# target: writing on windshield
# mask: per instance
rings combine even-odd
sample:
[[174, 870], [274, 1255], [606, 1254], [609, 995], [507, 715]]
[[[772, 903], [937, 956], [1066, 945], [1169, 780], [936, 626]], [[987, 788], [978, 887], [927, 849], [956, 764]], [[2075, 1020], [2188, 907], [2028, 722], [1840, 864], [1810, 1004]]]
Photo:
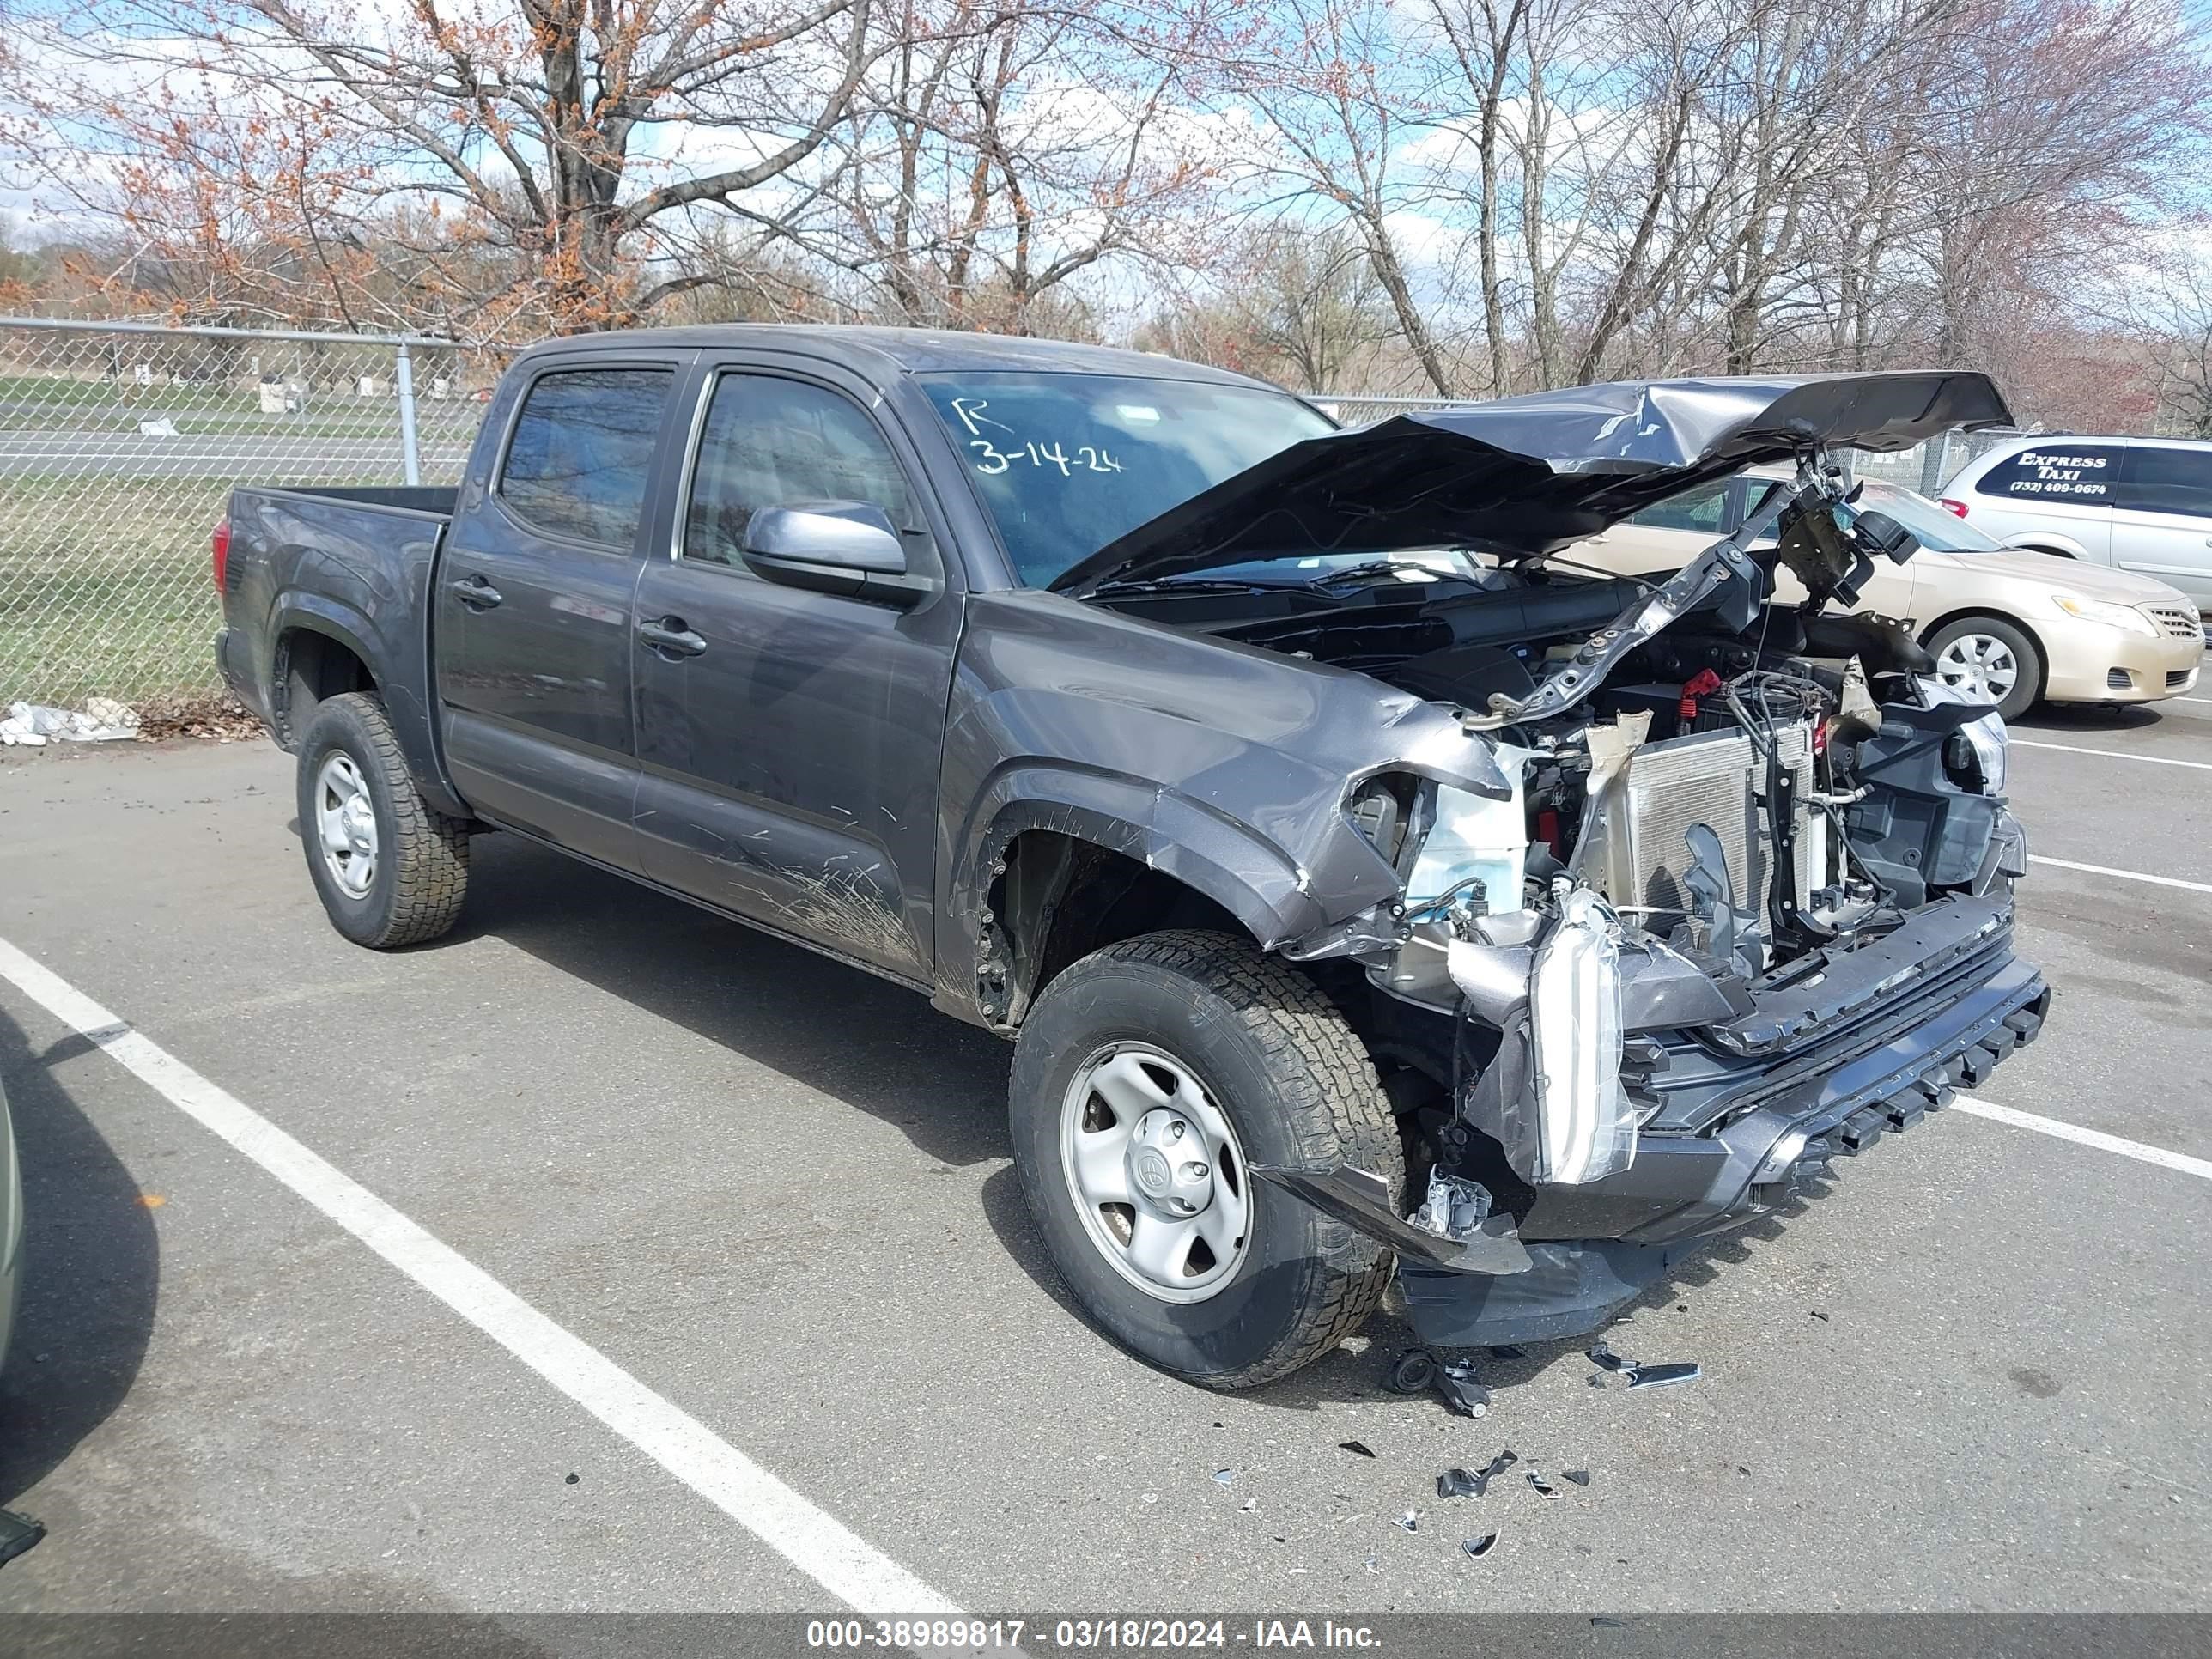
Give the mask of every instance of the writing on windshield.
[[1006, 372], [921, 377], [1023, 583], [1044, 586], [1078, 562], [1138, 526], [1294, 443], [1333, 429], [1323, 417], [1288, 395], [1255, 387], [1132, 376], [1058, 373]]

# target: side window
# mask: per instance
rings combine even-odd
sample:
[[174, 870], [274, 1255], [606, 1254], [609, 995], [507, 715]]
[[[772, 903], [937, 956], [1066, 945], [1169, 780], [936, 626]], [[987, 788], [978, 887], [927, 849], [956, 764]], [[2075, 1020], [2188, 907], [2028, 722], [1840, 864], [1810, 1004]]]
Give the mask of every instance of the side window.
[[2130, 447], [2125, 454], [2114, 505], [2124, 509], [2212, 519], [2212, 448], [2198, 449], [2141, 445]]
[[1645, 527], [1703, 532], [1717, 537], [1723, 533], [1729, 483], [1725, 480], [1672, 497], [1632, 515], [1630, 522]]
[[747, 525], [753, 513], [764, 507], [832, 501], [866, 502], [879, 507], [902, 532], [921, 523], [904, 474], [882, 433], [858, 406], [837, 392], [806, 383], [768, 375], [734, 374], [720, 377], [712, 394], [695, 467], [683, 541], [684, 557], [738, 566]]
[[625, 369], [559, 371], [542, 376], [530, 388], [516, 422], [501, 475], [499, 494], [512, 510], [540, 530], [628, 550], [634, 543], [642, 510], [647, 477], [673, 376], [666, 370]]
[[1997, 463], [1980, 477], [1973, 487], [1976, 494], [2027, 502], [2048, 501], [2087, 506], [2111, 506], [2124, 451], [2116, 447], [2073, 442], [2061, 439], [2045, 446], [2030, 447]]

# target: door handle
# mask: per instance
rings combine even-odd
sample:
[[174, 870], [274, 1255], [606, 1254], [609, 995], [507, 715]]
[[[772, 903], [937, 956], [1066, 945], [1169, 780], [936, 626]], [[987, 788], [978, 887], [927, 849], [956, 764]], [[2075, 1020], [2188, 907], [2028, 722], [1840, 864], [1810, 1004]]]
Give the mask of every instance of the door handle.
[[486, 610], [495, 606], [501, 602], [502, 595], [489, 580], [480, 575], [472, 575], [451, 581], [447, 585], [465, 604], [475, 609]]
[[654, 620], [638, 623], [638, 634], [652, 649], [671, 657], [696, 657], [707, 650], [707, 641], [702, 635], [688, 629], [681, 617], [671, 616]]

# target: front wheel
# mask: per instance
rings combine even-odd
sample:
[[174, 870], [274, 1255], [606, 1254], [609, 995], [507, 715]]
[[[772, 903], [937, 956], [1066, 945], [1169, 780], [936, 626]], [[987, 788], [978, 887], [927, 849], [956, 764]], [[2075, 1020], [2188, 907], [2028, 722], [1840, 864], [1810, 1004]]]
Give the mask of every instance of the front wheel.
[[1404, 1186], [1404, 1158], [1390, 1111], [1364, 1047], [1342, 1016], [1307, 980], [1231, 935], [1173, 931], [1108, 946], [1066, 969], [1040, 995], [1017, 1040], [1010, 1103], [1015, 1160], [1027, 1198], [1058, 1271], [1091, 1318], [1123, 1346], [1162, 1369], [1213, 1389], [1244, 1388], [1281, 1377], [1328, 1352], [1366, 1319], [1386, 1287], [1391, 1259], [1374, 1241], [1252, 1177], [1251, 1165], [1349, 1163], [1382, 1174], [1397, 1196]]
[[2024, 715], [2041, 695], [2045, 666], [2037, 645], [2015, 624], [1996, 617], [1980, 616], [1960, 618], [1945, 625], [1927, 638], [1926, 647], [1936, 659], [1936, 678], [1974, 702], [1991, 704], [2008, 724]]
[[417, 793], [381, 702], [373, 694], [350, 693], [324, 700], [303, 736], [298, 751], [297, 816], [311, 877], [333, 926], [349, 940], [371, 948], [394, 948], [438, 938], [451, 929], [465, 901], [470, 842], [465, 821], [438, 813]]

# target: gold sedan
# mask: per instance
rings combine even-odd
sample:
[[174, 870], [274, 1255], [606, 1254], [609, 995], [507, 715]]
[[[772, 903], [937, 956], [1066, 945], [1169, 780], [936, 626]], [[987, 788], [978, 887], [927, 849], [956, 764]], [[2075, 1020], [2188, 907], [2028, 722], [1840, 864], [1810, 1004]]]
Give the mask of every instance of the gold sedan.
[[[1919, 538], [1922, 548], [1903, 566], [1879, 559], [1856, 610], [1903, 621], [1936, 658], [1938, 677], [1969, 697], [1994, 703], [2008, 720], [2039, 701], [2113, 704], [2148, 702], [2187, 694], [2196, 685], [2205, 644], [2202, 618], [2189, 598], [2154, 579], [1999, 544], [1926, 498], [1895, 484], [1868, 481], [1858, 505], [1896, 519]], [[1744, 520], [1780, 479], [1755, 471], [1669, 500], [1571, 550], [1562, 559], [1632, 576], [1671, 573]], [[1778, 573], [1778, 599], [1802, 602], [1805, 592], [1786, 571]]]

